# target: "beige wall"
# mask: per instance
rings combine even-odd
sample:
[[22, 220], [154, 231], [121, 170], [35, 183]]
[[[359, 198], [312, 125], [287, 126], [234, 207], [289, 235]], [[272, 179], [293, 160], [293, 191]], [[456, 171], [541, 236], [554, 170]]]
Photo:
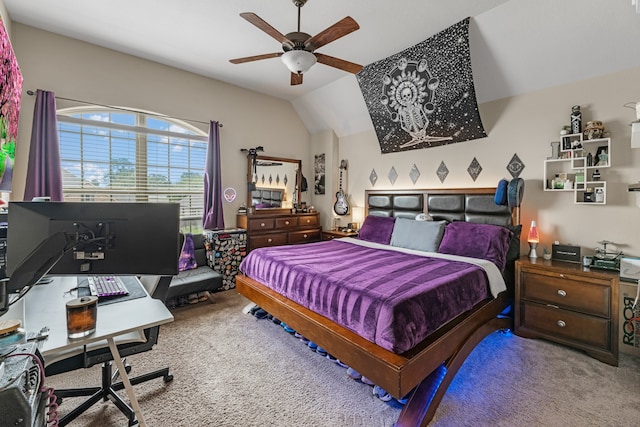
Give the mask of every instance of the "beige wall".
[[[633, 69], [624, 72], [484, 104], [480, 106], [481, 117], [488, 134], [487, 138], [440, 147], [384, 155], [380, 154], [379, 144], [373, 131], [342, 138], [339, 145], [340, 157], [349, 159], [349, 188], [352, 204], [363, 206], [365, 189], [483, 187], [496, 185], [501, 178], [512, 178], [505, 167], [516, 152], [525, 165], [521, 176], [526, 183], [522, 214], [524, 241], [532, 218], [537, 220], [543, 245], [550, 245], [554, 240], [581, 245], [586, 252], [598, 246], [598, 241], [606, 239], [620, 244], [619, 248], [628, 254], [640, 256], [640, 207], [636, 206], [634, 193], [628, 193], [628, 184], [640, 181], [640, 149], [630, 149], [630, 122], [636, 118], [634, 112], [622, 105], [640, 99], [640, 69]], [[612, 167], [606, 170], [607, 190], [607, 206], [573, 204], [572, 193], [555, 193], [543, 192], [543, 161], [551, 155], [550, 141], [559, 141], [560, 126], [568, 124], [571, 105], [582, 105], [584, 123], [589, 120], [601, 120], [612, 137]], [[466, 170], [475, 156], [484, 170], [475, 182], [471, 179]], [[444, 183], [440, 183], [436, 171], [441, 161], [445, 162], [450, 172]], [[408, 173], [414, 163], [422, 174], [414, 186]], [[400, 176], [392, 187], [387, 176], [393, 165]], [[379, 179], [374, 188], [369, 181], [369, 175], [374, 168]], [[522, 251], [527, 250], [527, 244], [522, 244]]]
[[[314, 205], [320, 213], [321, 224], [324, 230], [329, 230], [333, 228], [333, 219], [336, 215], [333, 212], [334, 195], [337, 190], [333, 173], [337, 168], [336, 160], [338, 156], [338, 139], [333, 131], [324, 131], [312, 135], [311, 142], [311, 157], [310, 161], [314, 162], [316, 155], [325, 154], [325, 195], [314, 195], [315, 176], [308, 177], [309, 188], [308, 195], [313, 196], [313, 201]], [[346, 222], [341, 225], [346, 227]]]
[[[308, 161], [310, 135], [289, 102], [183, 71], [20, 24], [14, 22], [12, 37], [14, 49], [24, 77], [23, 92], [13, 188], [10, 200], [21, 200], [23, 196], [35, 97], [26, 95], [26, 91], [40, 89], [52, 91], [60, 97], [89, 101], [99, 104], [123, 106], [152, 111], [175, 117], [205, 121], [218, 120], [224, 125], [221, 131], [221, 155], [224, 187], [235, 187], [239, 198], [233, 203], [224, 203], [226, 227], [235, 227], [235, 212], [246, 199], [246, 157], [239, 149], [263, 145], [266, 155], [303, 159], [303, 173], [308, 177], [313, 175], [312, 163]], [[81, 105], [59, 100], [56, 106], [60, 108]], [[205, 125], [193, 123], [205, 131], [209, 128]]]

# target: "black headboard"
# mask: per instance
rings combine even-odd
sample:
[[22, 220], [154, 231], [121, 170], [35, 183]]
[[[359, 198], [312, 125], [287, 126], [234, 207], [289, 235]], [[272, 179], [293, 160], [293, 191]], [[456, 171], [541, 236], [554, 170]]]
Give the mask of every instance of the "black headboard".
[[508, 206], [496, 205], [494, 201], [495, 188], [469, 188], [465, 189], [432, 189], [410, 190], [365, 190], [365, 215], [409, 218], [414, 219], [420, 213], [428, 214], [435, 220], [461, 221], [502, 225], [510, 225], [519, 223], [519, 208], [512, 209]]
[[[511, 208], [503, 205], [496, 205], [494, 201], [495, 188], [463, 188], [455, 189], [388, 190], [365, 190], [365, 215], [371, 215], [401, 218], [415, 218], [417, 214], [422, 213], [428, 214], [435, 220], [462, 221], [507, 226], [518, 225], [520, 218], [520, 207]], [[513, 250], [507, 256], [507, 264], [503, 273], [509, 291], [509, 295], [513, 296], [515, 279], [514, 261], [519, 257], [520, 233], [521, 227], [510, 227], [517, 234], [512, 241]]]

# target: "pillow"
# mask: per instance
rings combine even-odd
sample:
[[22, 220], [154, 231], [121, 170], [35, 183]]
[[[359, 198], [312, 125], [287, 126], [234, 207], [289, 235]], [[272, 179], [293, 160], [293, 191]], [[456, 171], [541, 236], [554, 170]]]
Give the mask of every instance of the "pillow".
[[184, 271], [197, 268], [197, 262], [195, 257], [195, 253], [194, 244], [191, 234], [185, 234], [182, 248], [179, 259], [179, 271]]
[[510, 225], [506, 226], [513, 234], [510, 240], [509, 247], [506, 256], [506, 262], [508, 263], [512, 262], [516, 260], [520, 257], [520, 240], [522, 225], [521, 224], [513, 226]]
[[497, 205], [507, 205], [508, 203], [507, 192], [508, 194], [508, 187], [509, 181], [503, 178], [499, 182], [496, 188], [496, 191], [494, 197], [494, 203]]
[[430, 252], [435, 252], [437, 251], [444, 233], [446, 221], [418, 221], [405, 218], [397, 218], [393, 230], [390, 243], [393, 246]]
[[505, 227], [495, 225], [474, 223], [458, 221], [447, 224], [438, 252], [448, 254], [464, 256], [492, 261], [502, 272], [506, 264], [506, 257], [513, 232]]
[[416, 215], [415, 220], [420, 221], [433, 221], [434, 219], [428, 214], [422, 213], [420, 213]]
[[385, 217], [368, 215], [366, 218], [359, 232], [359, 239], [389, 245], [394, 226], [395, 218], [391, 217]]

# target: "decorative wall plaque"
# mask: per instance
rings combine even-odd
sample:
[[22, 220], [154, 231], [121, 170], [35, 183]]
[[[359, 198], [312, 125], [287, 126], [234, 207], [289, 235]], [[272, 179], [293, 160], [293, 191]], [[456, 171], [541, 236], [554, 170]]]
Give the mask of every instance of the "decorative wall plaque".
[[471, 163], [467, 169], [467, 171], [473, 180], [474, 181], [475, 181], [482, 171], [482, 167], [481, 166], [475, 157], [474, 157]]

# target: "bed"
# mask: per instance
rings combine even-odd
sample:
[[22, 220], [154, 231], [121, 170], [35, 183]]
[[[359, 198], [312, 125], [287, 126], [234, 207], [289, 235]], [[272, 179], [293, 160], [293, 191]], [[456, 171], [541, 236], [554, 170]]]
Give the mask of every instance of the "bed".
[[[489, 224], [509, 230], [509, 251], [505, 250], [504, 261], [497, 270], [503, 285], [494, 293], [492, 287], [484, 296], [481, 292], [455, 315], [440, 319], [441, 325], [433, 331], [426, 329], [417, 332], [427, 335], [391, 337], [389, 333], [375, 333], [367, 335], [365, 326], [370, 325], [370, 319], [362, 315], [363, 324], [359, 325], [349, 321], [341, 310], [322, 309], [322, 305], [308, 297], [309, 291], [300, 292], [291, 284], [265, 284], [269, 279], [245, 265], [242, 273], [236, 277], [236, 289], [243, 295], [303, 335], [398, 399], [405, 398], [407, 402], [400, 413], [396, 426], [427, 425], [432, 418], [446, 390], [464, 361], [478, 343], [493, 331], [511, 328], [512, 320], [508, 315], [513, 293], [513, 264], [519, 255], [520, 227], [512, 224], [519, 224], [519, 209], [494, 204], [495, 188], [478, 188], [474, 189], [384, 191], [380, 190], [368, 190], [365, 194], [367, 222], [370, 217], [385, 223], [384, 218], [391, 218], [398, 222], [415, 219], [418, 214], [429, 215], [435, 222], [444, 220], [452, 224]], [[340, 250], [349, 242], [333, 241], [305, 245], [308, 251]], [[347, 286], [356, 276], [341, 267], [321, 280], [337, 280]], [[392, 263], [409, 263], [405, 271], [414, 272], [413, 259], [404, 253], [417, 251], [403, 248], [402, 255], [384, 255], [402, 258]], [[272, 248], [272, 258], [278, 258], [278, 251], [291, 251], [292, 247]], [[393, 311], [405, 312], [407, 301], [402, 301]], [[361, 263], [355, 263], [360, 275], [364, 276]], [[400, 323], [395, 330], [411, 329]], [[367, 243], [364, 250], [358, 247], [357, 251], [371, 250]], [[328, 247], [329, 243], [341, 245]], [[380, 280], [386, 285], [389, 280]], [[382, 330], [384, 325], [375, 329]]]

